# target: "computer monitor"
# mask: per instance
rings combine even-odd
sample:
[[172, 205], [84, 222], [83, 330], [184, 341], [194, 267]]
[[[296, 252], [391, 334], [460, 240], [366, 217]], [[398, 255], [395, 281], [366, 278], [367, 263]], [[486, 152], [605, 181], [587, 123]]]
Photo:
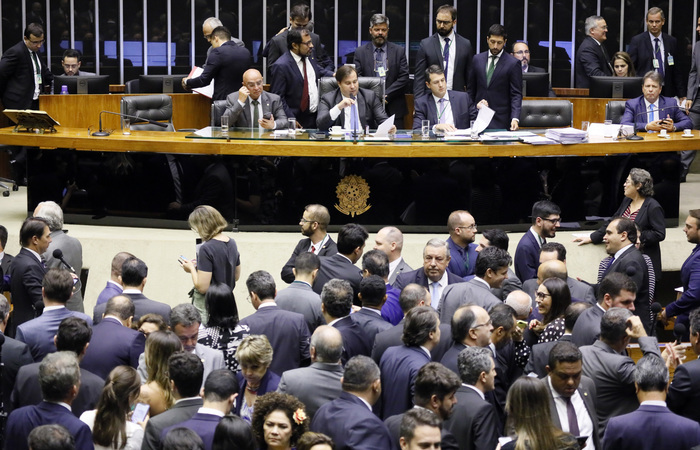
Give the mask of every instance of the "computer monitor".
[[182, 79], [187, 77], [187, 75], [139, 75], [139, 93], [188, 93], [182, 86]]
[[626, 77], [604, 76], [592, 76], [589, 88], [589, 97], [602, 98], [634, 98], [642, 95], [642, 83], [643, 77]]
[[76, 76], [56, 75], [54, 78], [54, 93], [59, 95], [62, 91], [62, 86], [67, 86], [68, 92], [70, 94], [109, 94], [109, 75], [87, 76]]
[[522, 93], [523, 97], [549, 97], [549, 73], [545, 72], [528, 72], [523, 74], [523, 80]]

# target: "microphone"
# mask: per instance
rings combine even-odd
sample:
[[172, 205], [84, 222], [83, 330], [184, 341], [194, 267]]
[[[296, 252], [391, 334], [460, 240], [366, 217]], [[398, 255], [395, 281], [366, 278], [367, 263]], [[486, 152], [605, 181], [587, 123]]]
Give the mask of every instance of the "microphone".
[[658, 302], [655, 302], [650, 305], [650, 309], [651, 311], [654, 315], [655, 316], [662, 311], [663, 308], [662, 307]]
[[67, 262], [63, 256], [63, 254], [62, 250], [58, 248], [54, 250], [52, 254], [54, 258], [60, 260], [68, 269], [69, 270], [75, 274], [76, 272], [74, 268]]
[[137, 116], [123, 114], [104, 110], [99, 113], [99, 131], [91, 134], [93, 136], [103, 137], [110, 136], [111, 133], [107, 131], [103, 131], [102, 124], [102, 113], [106, 113], [116, 115], [125, 118], [137, 119], [137, 120], [149, 123], [160, 127], [167, 128], [168, 124]]
[[679, 343], [685, 334], [687, 330], [686, 326], [684, 324], [680, 323], [677, 322], [674, 327], [673, 333], [675, 338]]
[[[636, 119], [643, 114], [646, 114], [650, 112], [649, 108], [637, 114], [633, 118], [633, 126], [634, 134], [625, 138], [628, 140], [642, 140], [645, 139], [637, 134], [637, 124]], [[686, 108], [681, 106], [675, 105], [671, 105], [673, 106], [669, 106], [655, 110], [654, 112], [658, 112], [660, 114], [661, 112], [673, 109], [681, 109], [686, 110]], [[690, 109], [686, 111], [688, 111], [700, 114], [700, 109]], [[621, 126], [620, 130], [623, 128]]]

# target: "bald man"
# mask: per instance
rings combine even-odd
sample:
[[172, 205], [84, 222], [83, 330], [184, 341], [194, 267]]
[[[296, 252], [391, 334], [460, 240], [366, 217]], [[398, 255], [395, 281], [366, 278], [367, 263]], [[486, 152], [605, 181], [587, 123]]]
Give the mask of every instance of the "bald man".
[[386, 254], [389, 260], [389, 268], [390, 274], [388, 280], [388, 284], [393, 284], [399, 274], [413, 270], [403, 259], [401, 255], [403, 244], [403, 234], [397, 227], [389, 226], [379, 230], [376, 235], [374, 249], [380, 250]]
[[263, 77], [257, 69], [249, 69], [243, 75], [242, 87], [237, 91], [230, 94], [226, 97], [227, 107], [223, 117], [229, 117], [229, 121], [234, 127], [247, 128], [258, 128], [262, 130], [273, 130], [287, 127], [287, 117], [284, 111], [279, 95], [263, 91]]

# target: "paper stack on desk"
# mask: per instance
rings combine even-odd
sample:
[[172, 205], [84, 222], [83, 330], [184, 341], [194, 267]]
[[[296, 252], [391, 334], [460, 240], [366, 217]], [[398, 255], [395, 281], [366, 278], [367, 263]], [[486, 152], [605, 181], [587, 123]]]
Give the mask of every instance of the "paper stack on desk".
[[548, 129], [545, 134], [545, 137], [555, 140], [563, 144], [571, 144], [582, 143], [587, 141], [587, 132], [571, 127], [566, 128]]

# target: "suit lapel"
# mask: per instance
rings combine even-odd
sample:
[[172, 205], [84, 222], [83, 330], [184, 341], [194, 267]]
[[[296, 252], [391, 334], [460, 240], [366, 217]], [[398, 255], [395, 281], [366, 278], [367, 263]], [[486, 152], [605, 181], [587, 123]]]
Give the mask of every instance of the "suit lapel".
[[436, 59], [440, 61], [440, 65], [443, 70], [444, 70], [444, 60], [441, 47], [440, 40], [438, 36], [438, 34], [434, 34], [434, 41], [433, 47], [436, 55]]
[[364, 94], [363, 92], [358, 90], [357, 101], [357, 109], [359, 118], [360, 126], [363, 130], [367, 124], [366, 117], [367, 117], [366, 113], [367, 105]]

